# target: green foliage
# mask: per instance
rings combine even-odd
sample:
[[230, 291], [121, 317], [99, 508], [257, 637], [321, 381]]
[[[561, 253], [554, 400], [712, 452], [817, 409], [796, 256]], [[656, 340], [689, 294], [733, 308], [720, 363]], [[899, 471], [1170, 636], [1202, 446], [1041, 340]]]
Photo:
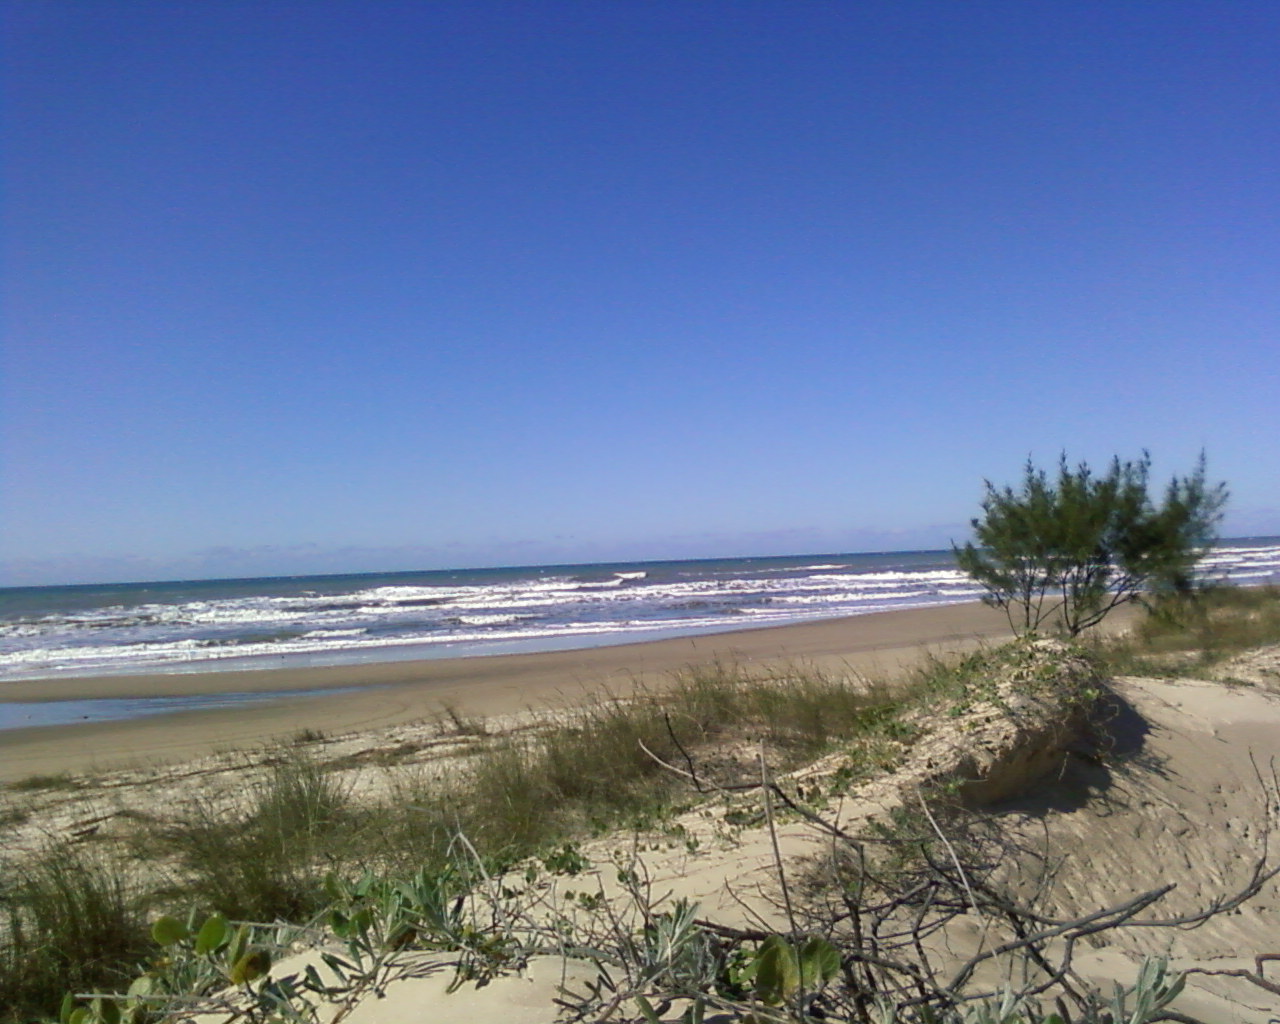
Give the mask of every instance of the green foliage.
[[1253, 648], [1280, 642], [1280, 587], [1246, 587], [1209, 585], [1190, 595], [1173, 595], [1152, 603], [1151, 614], [1119, 636], [1092, 638], [1089, 655], [1109, 674], [1175, 677], [1221, 678], [1220, 663]]
[[204, 907], [237, 919], [302, 921], [319, 909], [323, 900], [323, 859], [345, 855], [353, 839], [350, 829], [353, 813], [349, 795], [322, 766], [301, 756], [283, 760], [250, 794], [245, 810], [230, 814], [208, 803], [194, 805], [189, 818], [145, 839], [148, 854], [156, 849], [177, 854], [184, 872], [178, 887]]
[[[1143, 961], [1133, 985], [1128, 988], [1117, 983], [1109, 1000], [1094, 992], [1087, 1009], [1075, 1020], [1080, 1024], [1145, 1024], [1168, 1018], [1165, 1011], [1181, 992], [1185, 984], [1185, 975], [1171, 972], [1166, 959], [1149, 957]], [[1045, 1009], [1038, 1001], [1007, 988], [998, 998], [979, 1000], [962, 1010], [953, 1011], [935, 1024], [1072, 1024], [1072, 1018]], [[905, 1024], [889, 1010], [882, 1018], [882, 1024]]]
[[552, 851], [542, 858], [544, 868], [550, 873], [572, 877], [581, 873], [589, 867], [589, 863], [575, 844], [564, 844], [558, 849]]
[[[155, 920], [151, 928], [152, 941], [160, 948], [145, 971], [134, 978], [124, 993], [68, 993], [62, 1000], [59, 1024], [142, 1024], [167, 1018], [168, 1011], [196, 1009], [227, 1011], [235, 1004], [236, 1020], [245, 1016], [250, 1023], [297, 1024], [306, 1019], [299, 1011], [305, 997], [295, 977], [271, 979], [272, 954], [251, 924], [233, 926], [221, 914], [210, 915], [198, 928], [194, 913], [184, 922], [166, 914]], [[267, 939], [267, 945], [278, 945], [278, 939]]]
[[12, 826], [20, 825], [30, 820], [31, 812], [29, 808], [6, 802], [0, 804], [0, 829]]
[[1162, 959], [1149, 958], [1144, 961], [1133, 987], [1127, 989], [1116, 983], [1111, 1006], [1111, 1019], [1118, 1024], [1146, 1024], [1156, 1018], [1181, 992], [1185, 985], [1185, 974], [1170, 974], [1167, 961]]
[[[1112, 645], [1112, 654], [1126, 653], [1139, 657], [1156, 657], [1159, 670], [1184, 668], [1199, 671], [1246, 649], [1280, 641], [1280, 588], [1272, 586], [1252, 588], [1218, 586], [1207, 588], [1193, 596], [1176, 595], [1159, 603], [1131, 635]], [[1175, 658], [1171, 661], [1168, 655], [1191, 654], [1190, 658]]]
[[0, 980], [0, 1007], [17, 1018], [53, 1009], [68, 986], [81, 990], [118, 984], [123, 978], [121, 965], [134, 961], [148, 945], [143, 914], [128, 877], [84, 850], [64, 846], [48, 848], [38, 859], [23, 865], [6, 865], [0, 872]]
[[[1014, 672], [1029, 689], [1055, 681], [1036, 645], [1022, 642], [948, 663], [935, 659], [895, 693], [798, 669], [763, 678], [723, 666], [677, 680], [670, 690], [590, 704], [523, 736], [477, 744], [461, 772], [398, 793], [384, 806], [356, 803], [326, 767], [289, 752], [234, 809], [205, 804], [183, 824], [152, 828], [138, 854], [178, 853], [184, 878], [167, 906], [199, 905], [199, 915], [163, 915], [150, 923], [150, 940], [161, 949], [146, 962], [148, 928], [137, 921], [130, 951], [99, 957], [99, 964], [147, 965], [120, 996], [94, 993], [129, 981], [118, 966], [96, 976], [51, 973], [61, 985], [27, 1005], [27, 1014], [52, 1013], [66, 988], [90, 995], [64, 1006], [63, 1024], [130, 1024], [164, 1008], [203, 1008], [231, 995], [254, 1009], [254, 1024], [303, 1021], [315, 1002], [353, 1005], [385, 981], [392, 958], [404, 949], [449, 950], [461, 981], [483, 982], [524, 962], [545, 938], [521, 930], [519, 901], [538, 891], [546, 877], [579, 877], [589, 866], [573, 840], [587, 826], [627, 819], [665, 800], [670, 773], [645, 752], [705, 775], [731, 761], [743, 738], [763, 736], [780, 763], [795, 763], [833, 743], [887, 747], [911, 731], [901, 717], [914, 706], [965, 705], [992, 697], [992, 679]], [[730, 943], [698, 921], [692, 904], [676, 902], [661, 913], [648, 901], [640, 918], [624, 924], [601, 894], [559, 889], [556, 905], [575, 912], [556, 916], [553, 947], [626, 968], [640, 1014], [677, 998], [689, 1022], [735, 1005], [745, 1021], [811, 1021], [844, 998], [841, 958], [850, 947], [798, 934]], [[328, 944], [318, 964], [282, 978], [278, 954], [299, 935]], [[297, 927], [241, 925], [278, 915]], [[523, 891], [512, 863], [528, 855]], [[1018, 1024], [1041, 1024], [1027, 1009]], [[752, 754], [747, 779], [760, 777]], [[99, 956], [80, 947], [79, 963]], [[914, 830], [934, 842], [926, 822]], [[641, 880], [619, 878], [640, 893]]]
[[75, 789], [79, 783], [67, 772], [50, 774], [34, 774], [12, 782], [5, 787], [14, 792], [30, 792]]
[[1062, 456], [1055, 481], [1028, 460], [1020, 489], [999, 488], [986, 481], [982, 516], [972, 520], [976, 541], [954, 549], [959, 566], [986, 589], [985, 602], [1005, 610], [1017, 632], [1033, 632], [1052, 621], [1072, 637], [1101, 621], [1111, 609], [1149, 594], [1186, 592], [1192, 588], [1194, 564], [1212, 542], [1228, 495], [1224, 484], [1208, 485], [1203, 453], [1190, 476], [1172, 478], [1160, 503], [1154, 502], [1149, 491], [1150, 457], [1146, 453], [1138, 461], [1113, 460], [1106, 474], [1097, 477], [1085, 462], [1073, 469]]
[[[678, 767], [704, 747], [740, 737], [764, 738], [784, 769], [839, 743], [884, 753], [884, 737], [897, 732], [902, 702], [883, 689], [801, 668], [761, 676], [723, 665], [682, 676], [669, 689], [588, 705], [530, 737], [488, 739], [453, 778], [402, 786], [385, 805], [354, 801], [329, 767], [288, 747], [263, 779], [245, 788], [243, 803], [232, 808], [208, 801], [193, 803], [181, 820], [148, 827], [135, 841], [138, 859], [173, 858], [168, 887], [147, 897], [173, 907], [197, 906], [216, 919], [305, 922], [333, 902], [324, 882], [329, 871], [375, 868], [387, 877], [446, 871], [457, 832], [470, 836], [492, 865], [540, 855], [547, 871], [570, 875], [584, 867], [573, 838], [621, 822], [651, 821], [688, 788], [643, 749]], [[147, 930], [124, 875], [74, 853], [57, 854], [42, 875], [12, 873], [0, 881], [0, 923], [18, 914], [21, 924], [0, 937], [0, 1004], [30, 1014], [53, 1012], [67, 987], [81, 991], [115, 984], [146, 948]], [[754, 757], [741, 767], [723, 758], [701, 768], [713, 783], [758, 778]], [[68, 776], [40, 776], [17, 788], [31, 790], [72, 784]], [[76, 914], [56, 908], [81, 897], [92, 910]], [[484, 943], [475, 938], [477, 964], [484, 961]]]
[[[733, 666], [719, 665], [682, 675], [667, 689], [596, 701], [561, 715], [544, 729], [479, 744], [453, 779], [403, 788], [396, 805], [412, 810], [368, 828], [371, 842], [384, 841], [438, 865], [455, 832], [462, 831], [488, 856], [507, 861], [540, 854], [585, 834], [624, 823], [652, 822], [688, 793], [688, 785], [658, 761], [687, 769], [686, 754], [697, 759], [698, 751], [739, 737], [764, 738], [784, 770], [840, 743], [871, 743], [893, 729], [902, 703], [881, 688], [804, 669], [757, 676]], [[742, 766], [723, 756], [701, 769], [711, 783], [737, 783], [758, 778], [759, 768], [751, 755]]]
[[754, 982], [754, 992], [757, 999], [766, 1006], [780, 1006], [793, 1001], [803, 994], [815, 994], [839, 975], [841, 964], [840, 952], [826, 939], [814, 936], [797, 946], [782, 935], [773, 934], [762, 942], [748, 969], [748, 973]]

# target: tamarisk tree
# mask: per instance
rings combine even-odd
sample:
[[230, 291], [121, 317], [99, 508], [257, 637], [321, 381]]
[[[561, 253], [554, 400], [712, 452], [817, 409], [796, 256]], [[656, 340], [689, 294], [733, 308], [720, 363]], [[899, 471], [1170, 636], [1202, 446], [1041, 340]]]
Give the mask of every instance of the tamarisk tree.
[[972, 520], [976, 540], [953, 548], [959, 567], [985, 588], [985, 603], [1004, 609], [1015, 631], [1028, 634], [1052, 622], [1072, 637], [1101, 621], [1114, 607], [1160, 593], [1186, 592], [1193, 587], [1193, 568], [1214, 540], [1228, 494], [1225, 484], [1208, 485], [1203, 452], [1190, 476], [1172, 478], [1158, 504], [1149, 493], [1150, 457], [1145, 451], [1139, 460], [1123, 462], [1116, 456], [1105, 475], [1096, 475], [1083, 461], [1073, 469], [1061, 455], [1056, 480], [1028, 460], [1020, 488], [998, 488], [986, 480], [981, 516]]

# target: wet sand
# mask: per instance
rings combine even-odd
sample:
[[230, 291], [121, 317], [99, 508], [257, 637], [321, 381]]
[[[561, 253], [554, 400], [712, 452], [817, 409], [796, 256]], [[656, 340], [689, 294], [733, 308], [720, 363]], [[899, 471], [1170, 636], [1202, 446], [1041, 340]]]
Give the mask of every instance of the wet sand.
[[[928, 653], [964, 648], [1010, 635], [1005, 614], [975, 603], [865, 615], [783, 626], [577, 650], [342, 666], [70, 678], [56, 680], [58, 699], [139, 698], [218, 693], [261, 693], [324, 689], [345, 690], [330, 696], [287, 697], [242, 707], [178, 712], [131, 720], [14, 729], [0, 733], [0, 781], [65, 771], [74, 772], [185, 759], [208, 753], [259, 746], [305, 729], [341, 734], [438, 717], [447, 705], [467, 715], [489, 716], [578, 701], [597, 693], [626, 693], [638, 684], [659, 685], [683, 669], [716, 661], [755, 666], [801, 663], [832, 671], [887, 676]], [[38, 680], [7, 683], [0, 687], [0, 701], [48, 701], [50, 683]]]

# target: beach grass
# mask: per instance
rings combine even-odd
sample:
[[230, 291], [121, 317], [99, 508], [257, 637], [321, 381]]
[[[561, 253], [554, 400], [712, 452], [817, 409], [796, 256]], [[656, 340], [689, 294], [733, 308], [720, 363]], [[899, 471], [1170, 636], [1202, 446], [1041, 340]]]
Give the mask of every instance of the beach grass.
[[67, 772], [43, 774], [33, 774], [7, 784], [6, 788], [13, 792], [32, 792], [74, 789], [80, 784]]
[[132, 844], [136, 855], [166, 858], [176, 864], [162, 894], [168, 899], [219, 912], [232, 919], [262, 921], [303, 921], [322, 905], [326, 866], [351, 860], [352, 824], [356, 814], [349, 792], [337, 776], [314, 759], [287, 751], [263, 779], [251, 786], [242, 804], [227, 805], [207, 798], [194, 801], [182, 817], [137, 834]]
[[[54, 1011], [66, 990], [105, 983], [137, 960], [144, 912], [218, 911], [235, 920], [305, 922], [327, 905], [326, 878], [374, 871], [391, 876], [415, 871], [448, 870], [460, 834], [497, 868], [610, 828], [652, 826], [692, 800], [690, 783], [664, 765], [700, 765], [708, 784], [758, 775], [758, 750], [768, 749], [772, 770], [791, 768], [838, 744], [853, 753], [861, 743], [874, 747], [903, 700], [890, 688], [801, 668], [764, 674], [720, 664], [682, 675], [668, 688], [599, 699], [577, 707], [546, 712], [534, 729], [502, 735], [468, 719], [463, 732], [475, 742], [443, 778], [400, 774], [385, 799], [356, 798], [339, 768], [290, 743], [271, 753], [269, 770], [255, 778], [249, 771], [241, 800], [198, 798], [169, 820], [140, 822], [121, 857], [101, 848], [92, 858], [68, 844], [54, 847], [2, 897], [7, 916], [0, 965], [0, 1000], [15, 1021]], [[132, 866], [141, 863], [151, 868], [144, 883]]]
[[1154, 604], [1151, 613], [1138, 621], [1132, 630], [1118, 636], [1096, 638], [1092, 643], [1093, 653], [1113, 674], [1201, 676], [1232, 656], [1258, 646], [1280, 643], [1280, 586], [1250, 587], [1215, 586], [1184, 596], [1175, 596]]
[[[839, 743], [853, 748], [878, 736], [897, 700], [888, 689], [803, 668], [755, 676], [737, 667], [719, 665], [680, 676], [670, 688], [599, 700], [549, 717], [543, 728], [481, 744], [448, 784], [431, 781], [408, 785], [400, 804], [410, 812], [400, 816], [396, 847], [419, 850], [433, 842], [440, 851], [460, 831], [495, 862], [508, 863], [573, 838], [621, 825], [637, 826], [657, 821], [690, 801], [690, 780], [668, 765], [688, 773], [696, 760], [708, 785], [758, 777], [757, 751], [763, 743], [775, 771], [794, 767]], [[379, 822], [377, 830], [395, 830], [394, 822]]]
[[[350, 786], [350, 756], [324, 762], [323, 751], [288, 743], [270, 753], [267, 772], [245, 772], [245, 790], [233, 800], [196, 799], [176, 817], [139, 823], [124, 856], [59, 843], [32, 861], [13, 861], [0, 877], [0, 1002], [12, 1023], [55, 1012], [65, 991], [109, 984], [140, 960], [147, 914], [218, 911], [235, 920], [306, 922], [327, 906], [326, 878], [449, 871], [460, 834], [496, 869], [549, 852], [610, 828], [655, 828], [717, 786], [759, 779], [762, 756], [773, 773], [799, 767], [828, 751], [841, 750], [853, 776], [885, 767], [896, 745], [912, 735], [914, 713], [922, 707], [962, 707], [979, 696], [1003, 653], [997, 647], [962, 656], [929, 658], [892, 684], [800, 666], [764, 672], [722, 663], [688, 671], [665, 686], [544, 712], [532, 728], [501, 732], [483, 721], [447, 712], [443, 730], [466, 740], [447, 771], [415, 774], [413, 768], [385, 766], [390, 783], [378, 797]], [[1098, 641], [1093, 649], [1105, 671], [1119, 672], [1138, 664], [1161, 664], [1171, 653], [1218, 662], [1236, 651], [1280, 639], [1280, 592], [1269, 590], [1212, 592], [1199, 604], [1165, 608], [1118, 640]]]
[[145, 902], [126, 863], [100, 856], [98, 852], [62, 843], [49, 846], [37, 857], [22, 863], [10, 863], [0, 877], [0, 1002], [11, 1021], [30, 1020], [38, 1013], [54, 1014], [65, 992], [115, 988], [127, 979], [129, 969], [141, 959], [150, 946]]
[[690, 800], [689, 781], [666, 766], [686, 767], [696, 756], [711, 783], [758, 777], [756, 754], [762, 742], [774, 771], [793, 767], [837, 744], [869, 743], [884, 730], [900, 700], [886, 688], [802, 669], [756, 676], [726, 665], [683, 675], [668, 689], [602, 698], [574, 708], [545, 712], [534, 728], [492, 736], [484, 724], [465, 719], [463, 732], [472, 742], [445, 777], [395, 775], [390, 798], [356, 800], [331, 769], [352, 766], [348, 757], [327, 765], [292, 748], [246, 795], [240, 808], [199, 800], [180, 818], [138, 836], [135, 848], [175, 860], [167, 895], [234, 918], [296, 920], [320, 906], [325, 873], [333, 869], [394, 871], [444, 865], [455, 837], [462, 833], [494, 865], [508, 864], [556, 844], [613, 827], [654, 822]]
[[322, 742], [328, 738], [323, 731], [309, 727], [303, 727], [295, 732], [290, 738], [292, 743], [298, 746]]
[[30, 809], [16, 804], [7, 803], [0, 806], [0, 828], [22, 824], [31, 819], [32, 813]]

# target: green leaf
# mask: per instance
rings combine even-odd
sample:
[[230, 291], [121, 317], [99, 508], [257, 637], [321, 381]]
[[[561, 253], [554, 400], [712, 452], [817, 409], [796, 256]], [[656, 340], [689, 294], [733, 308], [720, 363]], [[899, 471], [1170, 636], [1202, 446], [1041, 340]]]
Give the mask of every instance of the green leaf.
[[367, 933], [372, 926], [374, 921], [374, 911], [370, 906], [363, 907], [352, 916], [350, 923], [357, 934], [363, 935]]
[[234, 964], [241, 960], [245, 954], [251, 930], [247, 924], [241, 924], [232, 938], [226, 954], [226, 959], [228, 963]]
[[155, 980], [151, 974], [144, 974], [135, 979], [130, 985], [127, 991], [127, 995], [131, 997], [149, 995], [153, 993]]
[[1172, 1002], [1184, 989], [1186, 982], [1186, 974], [1179, 974], [1164, 992], [1161, 998], [1161, 1008]]
[[67, 1024], [91, 1024], [89, 1008], [81, 1006], [71, 1011], [67, 1019]]
[[755, 976], [755, 990], [757, 998], [766, 1005], [777, 1006], [800, 987], [800, 973], [795, 950], [784, 937], [774, 934], [765, 939], [756, 955]]
[[215, 913], [208, 918], [201, 927], [197, 935], [195, 943], [195, 953], [200, 956], [206, 956], [220, 948], [227, 939], [228, 924], [225, 918], [220, 914]]
[[264, 976], [269, 972], [271, 964], [270, 954], [265, 950], [256, 950], [245, 954], [233, 964], [228, 978], [235, 985], [246, 985]]
[[305, 979], [305, 985], [312, 991], [319, 993], [323, 993], [327, 991], [328, 987], [325, 983], [318, 970], [314, 964], [308, 964], [305, 969], [304, 973]]
[[346, 984], [349, 979], [357, 970], [356, 965], [328, 951], [321, 951], [321, 959], [333, 972], [342, 984]]
[[837, 949], [826, 939], [814, 936], [808, 939], [801, 948], [799, 955], [800, 976], [803, 987], [807, 990], [816, 990], [822, 988], [839, 974], [841, 966], [841, 958]]
[[189, 937], [189, 931], [183, 923], [169, 915], [163, 915], [154, 922], [151, 929], [151, 938], [159, 945], [163, 947], [173, 946]]
[[70, 1024], [72, 1014], [76, 1007], [74, 996], [69, 992], [64, 995], [60, 1008], [59, 1015], [60, 1024]]
[[93, 1001], [92, 1008], [95, 1018], [103, 1024], [120, 1024], [121, 1016], [119, 1007], [114, 999], [105, 999], [97, 996]]
[[643, 996], [636, 996], [635, 1001], [640, 1012], [647, 1024], [661, 1024], [660, 1018], [650, 1003]]

